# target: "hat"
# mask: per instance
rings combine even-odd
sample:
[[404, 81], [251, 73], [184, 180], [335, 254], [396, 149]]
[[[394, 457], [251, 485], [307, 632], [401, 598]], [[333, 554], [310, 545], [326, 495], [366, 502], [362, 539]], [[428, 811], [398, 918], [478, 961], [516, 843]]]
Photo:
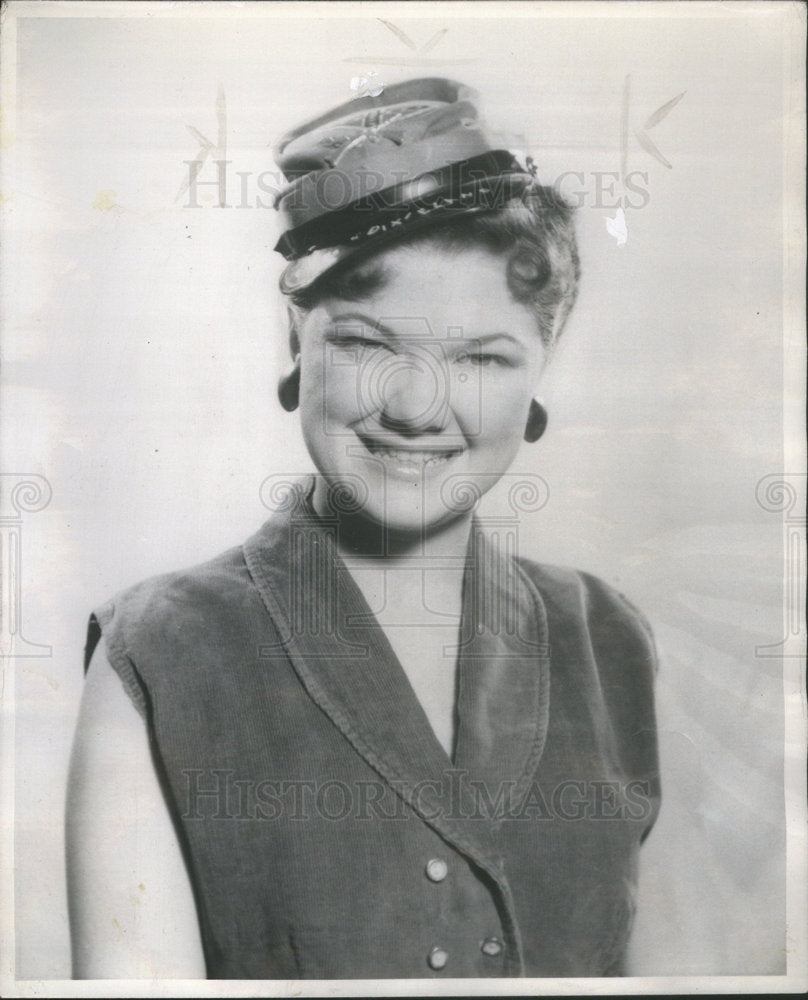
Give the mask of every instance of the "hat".
[[479, 120], [475, 91], [460, 83], [439, 77], [408, 81], [385, 88], [380, 95], [355, 98], [285, 134], [275, 146], [275, 158], [288, 183], [274, 200], [285, 231], [274, 248], [290, 262], [281, 278], [281, 289], [287, 293], [303, 290], [337, 264], [360, 251], [390, 242], [414, 231], [457, 216], [496, 208], [531, 184], [535, 178], [508, 151], [494, 147]]

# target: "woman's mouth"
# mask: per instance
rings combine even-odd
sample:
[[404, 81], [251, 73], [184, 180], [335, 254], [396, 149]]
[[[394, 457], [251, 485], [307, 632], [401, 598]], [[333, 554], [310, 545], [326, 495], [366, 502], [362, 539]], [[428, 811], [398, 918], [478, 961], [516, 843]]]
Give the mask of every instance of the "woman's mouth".
[[447, 464], [453, 458], [462, 452], [463, 448], [421, 448], [393, 446], [385, 443], [362, 437], [360, 439], [367, 450], [375, 457], [392, 465], [400, 467], [409, 467], [415, 470]]

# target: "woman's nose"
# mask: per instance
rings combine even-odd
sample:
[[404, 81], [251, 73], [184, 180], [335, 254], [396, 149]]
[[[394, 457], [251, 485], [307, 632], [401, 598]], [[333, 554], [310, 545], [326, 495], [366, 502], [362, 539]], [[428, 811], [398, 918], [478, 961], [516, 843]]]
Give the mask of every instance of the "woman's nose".
[[427, 351], [392, 357], [378, 373], [376, 390], [378, 418], [384, 427], [403, 433], [419, 433], [442, 430], [446, 425], [449, 402], [449, 386], [445, 363]]

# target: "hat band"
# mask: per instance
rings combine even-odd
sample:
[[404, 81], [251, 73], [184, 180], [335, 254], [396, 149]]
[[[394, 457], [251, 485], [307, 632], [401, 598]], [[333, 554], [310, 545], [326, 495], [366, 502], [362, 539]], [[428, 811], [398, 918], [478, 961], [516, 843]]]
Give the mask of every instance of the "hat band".
[[459, 213], [497, 208], [514, 193], [514, 188], [532, 182], [533, 178], [507, 150], [493, 150], [420, 175], [361, 198], [339, 210], [308, 221], [282, 235], [274, 248], [288, 260], [296, 260], [317, 250], [344, 245], [353, 245], [380, 233], [386, 233], [433, 214]]

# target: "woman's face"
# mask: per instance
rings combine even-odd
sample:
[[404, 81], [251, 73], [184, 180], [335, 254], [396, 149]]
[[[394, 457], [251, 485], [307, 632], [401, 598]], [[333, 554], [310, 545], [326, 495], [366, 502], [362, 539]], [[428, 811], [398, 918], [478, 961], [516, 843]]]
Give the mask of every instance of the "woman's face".
[[[490, 489], [509, 467], [522, 441], [530, 402], [544, 369], [545, 353], [533, 314], [512, 298], [506, 282], [505, 259], [478, 248], [453, 253], [428, 245], [390, 249], [376, 260], [383, 264], [385, 278], [378, 290], [357, 301], [328, 297], [306, 315], [299, 330], [301, 362], [300, 407], [303, 433], [310, 455], [329, 487], [346, 488], [360, 499], [364, 516], [404, 534], [426, 532], [457, 517], [465, 483], [481, 494]], [[324, 511], [323, 498], [315, 494], [315, 506]]]

